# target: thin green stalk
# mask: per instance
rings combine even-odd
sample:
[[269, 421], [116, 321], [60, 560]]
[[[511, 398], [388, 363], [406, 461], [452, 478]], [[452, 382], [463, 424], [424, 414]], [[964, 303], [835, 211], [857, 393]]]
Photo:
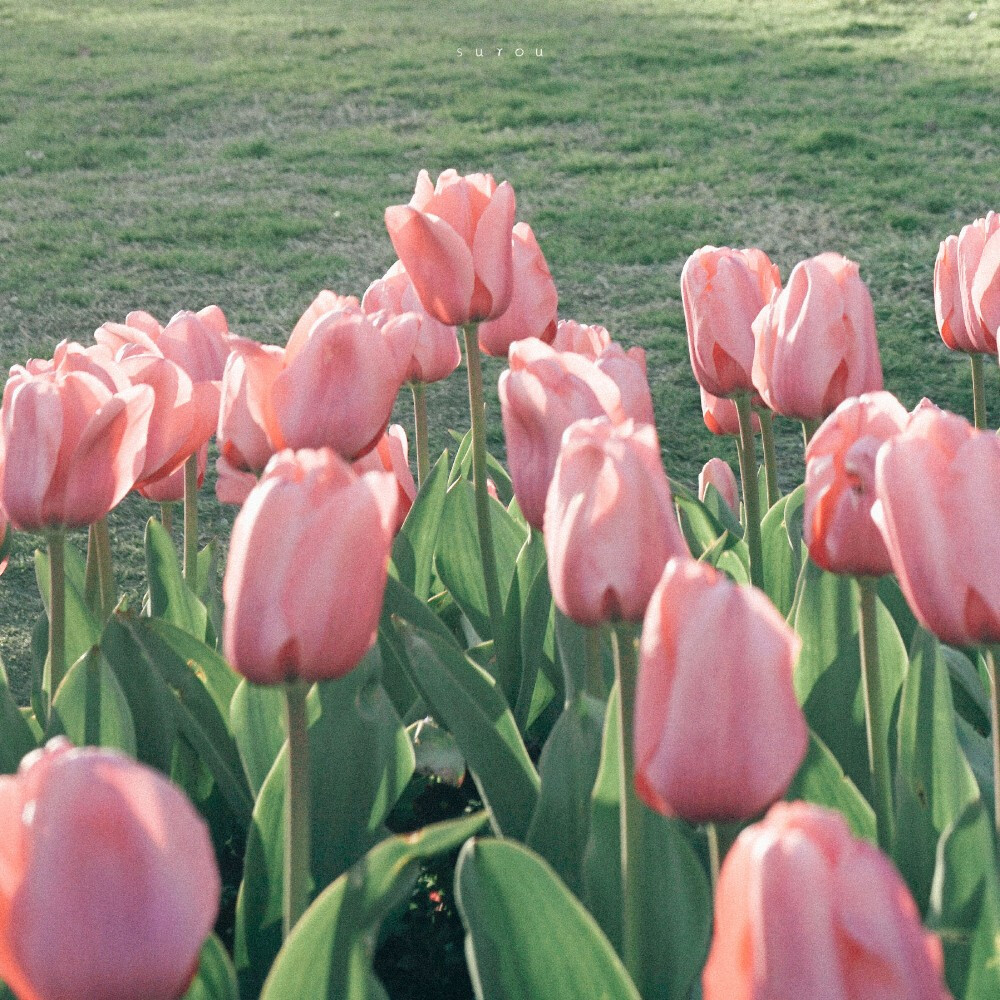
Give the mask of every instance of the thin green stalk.
[[168, 534], [172, 533], [173, 522], [174, 502], [165, 502], [160, 504], [160, 517], [162, 526]]
[[87, 655], [86, 666], [84, 736], [84, 745], [91, 746], [100, 746], [101, 716], [101, 695], [100, 654], [96, 647]]
[[983, 359], [981, 354], [973, 353], [969, 355], [971, 367], [974, 413], [974, 424], [977, 429], [985, 429], [987, 420], [985, 398], [985, 387], [983, 369]]
[[430, 468], [428, 437], [428, 422], [426, 392], [426, 384], [415, 381], [410, 383], [414, 407], [415, 431], [415, 447], [417, 463], [417, 483], [418, 489], [426, 481]]
[[53, 700], [66, 670], [65, 651], [65, 528], [57, 525], [47, 531], [49, 562], [49, 682], [45, 690], [48, 701], [47, 709], [50, 714]]
[[641, 930], [642, 901], [644, 890], [640, 860], [642, 852], [642, 806], [635, 791], [634, 772], [634, 723], [638, 662], [635, 638], [630, 627], [624, 624], [610, 630], [616, 677], [619, 685], [619, 726], [621, 737], [621, 750], [619, 760], [620, 808], [620, 827], [623, 915], [623, 961], [640, 994], [646, 996]]
[[720, 873], [720, 851], [717, 825], [713, 822], [709, 822], [706, 826], [706, 834], [709, 857], [709, 870], [711, 882], [712, 895], [715, 896]]
[[307, 907], [310, 887], [310, 805], [309, 750], [306, 700], [309, 686], [299, 679], [285, 683], [286, 715], [288, 740], [285, 811], [285, 839], [283, 893], [283, 939], [287, 938]]
[[803, 420], [802, 423], [804, 446], [804, 448], [808, 448], [809, 442], [820, 424], [820, 420]]
[[473, 458], [473, 474], [478, 532], [489, 616], [497, 663], [504, 663], [500, 650], [503, 640], [503, 606], [499, 587], [491, 522], [487, 481], [487, 461], [485, 415], [481, 361], [476, 324], [468, 324], [463, 327], [467, 357], [470, 415], [472, 430]]
[[197, 591], [198, 519], [197, 501], [198, 489], [198, 457], [196, 453], [187, 459], [184, 468], [185, 473], [184, 488], [184, 506], [183, 575], [192, 590]]
[[101, 599], [101, 593], [98, 561], [99, 553], [99, 545], [97, 540], [95, 523], [88, 526], [88, 538], [85, 571], [85, 578], [84, 597], [87, 607], [96, 614], [100, 611], [99, 603]]
[[773, 417], [771, 411], [765, 408], [756, 411], [759, 417], [761, 426], [761, 435], [764, 459], [767, 495], [769, 508], [775, 505], [780, 498], [780, 491], [778, 483], [778, 475], [773, 426]]
[[100, 597], [101, 621], [106, 620], [110, 615], [115, 604], [116, 588], [113, 575], [112, 553], [109, 528], [106, 517], [96, 522], [93, 526], [97, 550], [97, 562]]
[[607, 695], [605, 690], [602, 647], [602, 630], [595, 627], [586, 629], [586, 690], [588, 694], [602, 701], [606, 700]]
[[[992, 647], [985, 647], [985, 656], [990, 683], [991, 717], [991, 727], [993, 750], [993, 766], [994, 788], [1000, 790], [1000, 694], [998, 686], [995, 652]], [[995, 812], [994, 820], [998, 843], [1000, 843], [1000, 794], [995, 794], [994, 799]]]
[[876, 817], [879, 846], [888, 853], [891, 849], [894, 837], [894, 816], [888, 743], [882, 738], [881, 725], [886, 713], [885, 696], [882, 685], [880, 670], [877, 625], [877, 577], [857, 577], [860, 591], [860, 647], [867, 741], [873, 805]]
[[741, 392], [734, 399], [738, 411], [742, 449], [740, 468], [744, 505], [746, 513], [746, 537], [749, 550], [751, 583], [762, 590], [764, 585], [762, 544], [760, 529], [760, 507], [755, 444], [752, 423], [752, 412], [749, 392]]

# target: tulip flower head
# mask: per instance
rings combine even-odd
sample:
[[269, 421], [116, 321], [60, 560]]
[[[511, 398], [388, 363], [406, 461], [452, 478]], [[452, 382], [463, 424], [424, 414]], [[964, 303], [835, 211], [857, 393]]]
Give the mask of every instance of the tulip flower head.
[[[958, 235], [949, 235], [940, 245], [934, 271], [934, 300], [936, 317], [942, 340], [950, 349], [970, 353], [997, 354], [997, 326], [991, 322], [991, 306], [1000, 299], [1000, 291], [991, 279], [1000, 263], [1000, 241], [995, 242], [988, 254], [985, 249], [1000, 230], [1000, 216], [991, 211], [987, 216], [963, 227]], [[986, 317], [982, 315], [982, 305], [986, 305]]]
[[689, 553], [680, 532], [654, 426], [629, 420], [617, 425], [603, 417], [575, 422], [565, 431], [546, 501], [544, 520], [549, 580], [555, 603], [564, 614], [583, 625], [594, 626], [613, 621], [641, 621], [652, 593], [669, 558]]
[[871, 517], [871, 507], [875, 500], [875, 461], [879, 448], [903, 430], [910, 416], [894, 395], [883, 391], [847, 399], [833, 412], [813, 435], [806, 450], [806, 472], [803, 535], [813, 561], [828, 572], [866, 576], [880, 576], [892, 572], [891, 562], [881, 534]]
[[973, 279], [971, 294], [971, 300], [973, 312], [987, 341], [996, 344], [1000, 333], [1000, 216], [994, 215], [996, 229], [987, 240]]
[[453, 168], [443, 172], [433, 186], [426, 170], [420, 171], [410, 204], [387, 207], [384, 219], [394, 247], [408, 274], [426, 311], [446, 325], [455, 326], [500, 317], [510, 304], [514, 284], [512, 240], [516, 198], [508, 181], [498, 185], [490, 174], [473, 174], [462, 177]]
[[374, 449], [361, 458], [352, 463], [356, 473], [362, 474], [369, 471], [386, 472], [392, 473], [396, 479], [398, 487], [398, 499], [394, 533], [398, 533], [416, 497], [417, 489], [408, 461], [408, 442], [405, 430], [400, 424], [393, 424], [387, 430]]
[[704, 500], [708, 486], [713, 486], [736, 515], [739, 516], [739, 496], [737, 482], [731, 466], [720, 458], [713, 456], [704, 466], [698, 478], [699, 499]]
[[[721, 436], [739, 436], [740, 432], [738, 413], [736, 405], [732, 400], [717, 397], [707, 392], [704, 388], [700, 388], [700, 392], [703, 417], [706, 426], [711, 433]], [[761, 428], [759, 415], [753, 413], [751, 422], [754, 433], [760, 433]]]
[[559, 320], [557, 326], [555, 336], [552, 342], [552, 347], [559, 352], [569, 351], [580, 354], [594, 362], [612, 342], [610, 334], [605, 327], [598, 325], [585, 325], [573, 320]]
[[753, 1000], [825, 997], [849, 1000], [950, 1000], [942, 979], [943, 953], [939, 938], [922, 927], [915, 901], [891, 862], [874, 845], [854, 837], [840, 813], [803, 802], [775, 804], [763, 820], [743, 830], [725, 858], [716, 891], [714, 933], [702, 983], [704, 1000]]
[[162, 775], [116, 752], [92, 747], [75, 749], [62, 737], [24, 758], [16, 776], [0, 777], [0, 825], [4, 832], [0, 861], [0, 976], [21, 1000], [90, 1000], [109, 997], [141, 997], [145, 1000], [176, 1000], [184, 994], [196, 972], [200, 948], [216, 920], [222, 886], [207, 825], [181, 791]]
[[706, 563], [674, 558], [667, 565], [646, 610], [640, 646], [640, 667], [636, 697], [635, 742], [636, 791], [653, 810], [695, 823], [752, 818], [784, 794], [807, 752], [808, 729], [793, 688], [793, 670], [802, 642], [760, 590], [735, 584]]

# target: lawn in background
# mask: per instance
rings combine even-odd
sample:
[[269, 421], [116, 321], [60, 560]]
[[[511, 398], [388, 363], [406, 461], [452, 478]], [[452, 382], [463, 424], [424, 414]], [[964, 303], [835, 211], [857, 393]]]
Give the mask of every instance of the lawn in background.
[[[418, 169], [487, 170], [516, 187], [519, 217], [532, 224], [558, 282], [561, 316], [605, 324], [618, 340], [646, 348], [667, 472], [689, 485], [712, 453], [734, 461], [733, 447], [705, 431], [688, 359], [677, 279], [686, 256], [703, 243], [762, 246], [787, 274], [797, 260], [830, 249], [856, 259], [873, 294], [887, 385], [910, 407], [924, 396], [971, 416], [967, 365], [939, 343], [932, 305], [932, 265], [939, 240], [999, 203], [1000, 4], [872, 0], [660, 2], [421, 3], [219, 2], [0, 2], [0, 359], [4, 366], [50, 352], [62, 337], [88, 341], [97, 325], [141, 307], [162, 318], [216, 301], [239, 334], [279, 343], [320, 288], [358, 294], [395, 259], [382, 222], [384, 206], [409, 200]], [[38, 538], [19, 535], [1, 587], [0, 647], [18, 694], [26, 692], [30, 627], [40, 611], [30, 558]], [[120, 579], [134, 595], [142, 584], [141, 534], [153, 505], [130, 499], [112, 518]], [[447, 446], [446, 428], [467, 426], [465, 379], [461, 372], [429, 391], [434, 448]], [[786, 487], [802, 474], [799, 427], [780, 429], [779, 452]], [[225, 532], [233, 512], [216, 505], [209, 485], [202, 497], [203, 536]], [[495, 384], [502, 362], [487, 364], [492, 449], [503, 451]], [[1000, 375], [988, 364], [987, 397], [991, 424], [1000, 420]], [[397, 417], [407, 424], [409, 397], [404, 393]]]

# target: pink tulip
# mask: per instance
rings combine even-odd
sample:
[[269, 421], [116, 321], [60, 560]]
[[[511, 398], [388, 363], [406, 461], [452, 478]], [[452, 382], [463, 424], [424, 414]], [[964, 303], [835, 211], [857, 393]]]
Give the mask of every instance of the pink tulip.
[[803, 802], [775, 804], [763, 820], [743, 830], [725, 859], [716, 892], [714, 933], [702, 983], [704, 1000], [803, 1000], [817, 997], [847, 1000], [949, 1000], [943, 981], [943, 951], [938, 936], [924, 930], [912, 896], [890, 861], [876, 847], [852, 835], [843, 817], [833, 811]]
[[124, 385], [118, 392], [108, 388], [112, 374], [54, 368], [33, 374], [26, 367], [13, 367], [3, 393], [0, 460], [3, 476], [0, 499], [15, 527], [26, 531], [55, 526], [83, 526], [98, 520], [115, 507], [136, 482], [144, 467], [149, 423], [154, 404], [154, 393], [147, 385]]
[[784, 794], [805, 756], [809, 732], [793, 688], [793, 670], [802, 642], [760, 590], [735, 584], [709, 565], [685, 557], [668, 562], [646, 610], [640, 646], [640, 668], [636, 695], [635, 738], [636, 790], [651, 808], [668, 816], [678, 815], [694, 823], [752, 818]]
[[824, 422], [812, 437], [807, 448], [803, 535], [813, 561], [828, 572], [866, 576], [881, 576], [893, 571], [883, 538], [870, 515], [875, 498], [875, 461], [879, 448], [903, 430], [909, 419], [908, 413], [893, 395], [883, 391], [845, 400]]
[[713, 486], [736, 515], [739, 516], [739, 497], [736, 479], [731, 466], [720, 458], [713, 456], [704, 466], [698, 478], [699, 499], [704, 500], [708, 485]]
[[595, 361], [612, 342], [609, 332], [605, 327], [598, 325], [585, 325], [573, 320], [559, 320], [552, 346], [556, 350], [562, 352], [570, 351], [585, 356], [588, 360]]
[[197, 970], [199, 952], [218, 915], [221, 883], [207, 826], [181, 791], [163, 776], [115, 751], [95, 748], [73, 749], [63, 737], [24, 758], [16, 776], [0, 777], [0, 826], [5, 831], [0, 856], [0, 975], [20, 1000], [97, 1000], [140, 996], [146, 1000], [176, 1000], [185, 993]]
[[105, 323], [95, 333], [95, 339], [110, 349], [118, 359], [133, 351], [158, 354], [178, 364], [195, 383], [221, 379], [230, 348], [230, 336], [226, 318], [219, 306], [207, 306], [198, 312], [182, 311], [174, 315], [166, 326], [161, 327], [155, 318], [144, 312], [129, 312], [125, 324]]
[[[11, 530], [8, 517], [2, 506], [0, 506], [0, 576], [4, 572], [7, 567], [9, 556], [11, 541]], [[0, 472], [0, 478], [2, 478], [2, 472]]]
[[[185, 466], [181, 465], [172, 472], [148, 483], [144, 486], [137, 486], [136, 490], [143, 498], [156, 503], [165, 503], [178, 502], [184, 500], [185, 476]], [[197, 461], [197, 475], [196, 482], [199, 490], [204, 481], [207, 466], [208, 446], [207, 442], [196, 451]]]
[[872, 303], [867, 287], [860, 278], [858, 265], [839, 254], [826, 253], [802, 262], [795, 266], [786, 286], [757, 317], [753, 324], [756, 346], [753, 364], [753, 383], [772, 412], [802, 420], [822, 420], [846, 398], [881, 390], [883, 383]]
[[[700, 388], [703, 417], [706, 427], [715, 435], [739, 436], [740, 432], [737, 408], [735, 403], [731, 400], [717, 397], [710, 394], [704, 388]], [[759, 416], [754, 412], [751, 422], [754, 433], [759, 433], [761, 428]]]
[[296, 323], [286, 345], [286, 351], [291, 351], [293, 355], [298, 354], [309, 338], [311, 330], [319, 319], [334, 311], [356, 309], [360, 307], [360, 303], [356, 296], [343, 296], [324, 288], [315, 298]]
[[737, 250], [707, 246], [694, 252], [686, 262], [681, 275], [681, 288], [692, 368], [696, 379], [704, 389], [716, 396], [729, 397], [739, 392], [753, 390], [754, 339], [751, 326], [756, 316], [781, 286], [779, 271], [763, 251], [756, 249]]
[[986, 243], [972, 283], [971, 299], [974, 315], [985, 335], [986, 341], [995, 344], [1000, 333], [1000, 216], [993, 215], [997, 222], [997, 229]]
[[501, 316], [510, 303], [514, 282], [511, 238], [515, 212], [514, 189], [506, 181], [498, 186], [491, 175], [473, 174], [463, 177], [451, 169], [443, 172], [433, 187], [426, 169], [420, 171], [410, 204], [387, 207], [385, 214], [386, 226], [395, 249], [412, 281], [425, 310], [445, 325], [456, 326]]
[[557, 352], [541, 341], [531, 339], [515, 342], [509, 350], [509, 368], [501, 374], [498, 388], [509, 463], [514, 492], [525, 519], [536, 528], [542, 529], [546, 497], [555, 467], [563, 433], [577, 419], [607, 415], [616, 423], [625, 420], [620, 391], [612, 378], [578, 354]]
[[398, 533], [416, 497], [417, 489], [408, 461], [408, 443], [405, 430], [401, 425], [395, 424], [389, 427], [374, 449], [352, 464], [355, 472], [362, 474], [369, 471], [386, 472], [392, 473], [396, 479], [398, 490], [395, 527], [393, 533]]
[[500, 317], [482, 322], [478, 328], [479, 348], [487, 354], [496, 357], [506, 357], [511, 344], [531, 336], [549, 343], [556, 334], [558, 295], [545, 258], [530, 226], [522, 221], [514, 226], [512, 231], [513, 289], [509, 305]]
[[217, 478], [215, 487], [217, 500], [223, 504], [241, 506], [246, 500], [253, 488], [257, 485], [258, 477], [255, 473], [241, 470], [232, 465], [221, 455], [216, 461]]
[[994, 534], [987, 530], [1000, 508], [1000, 439], [992, 432], [977, 431], [962, 417], [931, 407], [915, 411], [905, 429], [879, 450], [875, 468], [876, 501], [871, 514], [883, 537], [894, 570], [908, 602], [921, 624], [948, 644], [963, 645], [1000, 641], [1000, 576], [997, 572], [998, 553]]
[[386, 472], [357, 473], [330, 448], [279, 452], [271, 459], [258, 485], [252, 490], [235, 521], [223, 584], [224, 609], [223, 644], [230, 663], [251, 682], [274, 685], [298, 677], [311, 681], [341, 677], [357, 666], [374, 641], [385, 588], [399, 489], [395, 476]]
[[362, 298], [362, 308], [369, 315], [382, 311], [390, 317], [414, 312], [419, 318], [419, 327], [413, 352], [406, 373], [406, 382], [432, 383], [448, 377], [461, 364], [461, 352], [454, 326], [445, 325], [433, 317], [423, 308], [415, 289], [401, 262], [397, 261], [384, 276], [371, 284]]
[[616, 384], [620, 392], [622, 408], [626, 417], [633, 419], [638, 423], [655, 423], [655, 419], [651, 393], [647, 377], [646, 359], [645, 352], [641, 347], [635, 346], [625, 351], [617, 342], [608, 345], [596, 361], [597, 368], [609, 376]]
[[78, 371], [98, 378], [113, 394], [131, 385], [131, 380], [106, 346], [99, 344], [84, 346], [78, 343], [63, 340], [57, 346], [51, 359], [30, 359], [24, 366], [29, 373], [36, 375], [54, 372], [65, 374]]
[[564, 614], [581, 624], [593, 626], [612, 621], [640, 621], [665, 565], [672, 556], [688, 554], [675, 514], [671, 492], [661, 460], [656, 432], [651, 424], [637, 425], [631, 419], [615, 427], [607, 417], [577, 421], [565, 432], [545, 506], [545, 541], [550, 585], [555, 603]]

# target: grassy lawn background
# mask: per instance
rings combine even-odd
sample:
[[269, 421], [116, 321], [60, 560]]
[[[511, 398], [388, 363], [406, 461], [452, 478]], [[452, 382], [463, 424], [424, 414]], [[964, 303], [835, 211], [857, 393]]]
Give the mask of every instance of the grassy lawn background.
[[[516, 187], [520, 217], [533, 225], [560, 290], [560, 315], [607, 325], [618, 340], [645, 347], [669, 474], [690, 485], [712, 453], [734, 460], [733, 447], [705, 431], [687, 355], [677, 278], [688, 254], [701, 244], [759, 245], [787, 272], [800, 259], [831, 248], [859, 261], [874, 298], [887, 385], [910, 407], [923, 395], [971, 416], [967, 364], [942, 347], [932, 314], [932, 269], [939, 240], [990, 208], [998, 208], [1000, 4], [964, 2], [649, 2], [417, 3], [221, 2], [47, 3], [0, 0], [0, 360], [5, 365], [50, 352], [63, 336], [86, 341], [101, 322], [142, 307], [165, 319], [176, 310], [218, 302], [238, 333], [280, 343], [320, 287], [357, 295], [395, 259], [381, 219], [385, 205], [408, 201], [418, 169], [488, 170]], [[1, 585], [0, 650], [22, 696], [29, 666], [28, 631], [40, 609], [30, 555], [39, 539], [20, 535]], [[131, 499], [113, 517], [120, 575], [127, 590], [141, 587], [141, 528], [153, 505]], [[445, 428], [468, 424], [462, 372], [429, 391], [435, 450], [446, 445]], [[779, 429], [784, 485], [793, 486], [802, 468], [798, 426]], [[224, 530], [232, 516], [205, 491], [204, 537]], [[487, 365], [494, 451], [502, 451], [495, 362]], [[991, 423], [1000, 418], [996, 365], [989, 365], [986, 390]], [[398, 415], [409, 422], [408, 393]]]

